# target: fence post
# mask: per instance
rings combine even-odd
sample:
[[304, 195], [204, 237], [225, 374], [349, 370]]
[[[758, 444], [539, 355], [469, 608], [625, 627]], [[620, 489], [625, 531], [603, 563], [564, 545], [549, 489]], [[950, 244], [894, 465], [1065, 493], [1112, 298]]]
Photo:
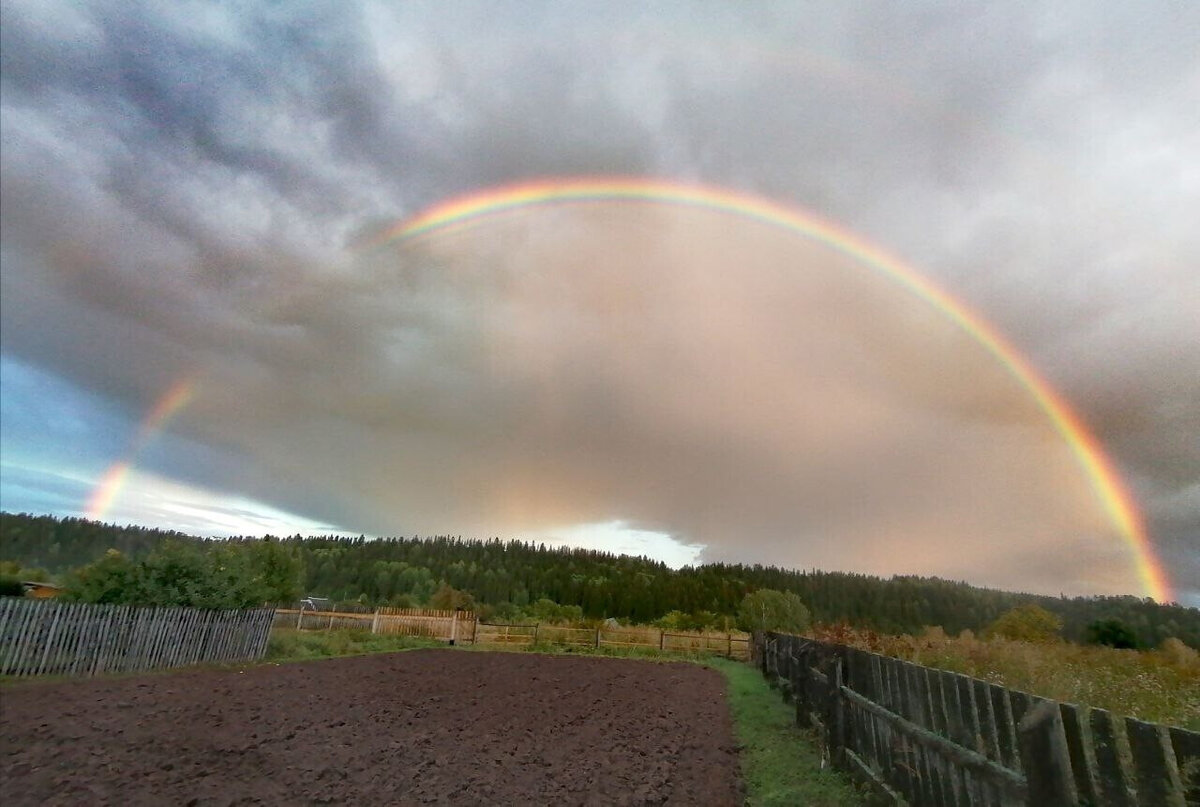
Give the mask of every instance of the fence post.
[[841, 658], [835, 658], [830, 674], [829, 681], [830, 688], [829, 697], [829, 712], [830, 760], [836, 764], [840, 764], [845, 743], [844, 707], [841, 689], [843, 674], [843, 663]]
[[451, 633], [449, 643], [451, 646], [456, 645], [458, 621], [458, 612], [456, 609], [453, 613], [451, 621]]
[[597, 626], [595, 637], [595, 648], [599, 649], [601, 638], [601, 627]]
[[380, 612], [378, 607], [374, 612], [372, 623], [372, 634], [377, 634], [379, 626], [380, 618]]
[[296, 630], [302, 630], [303, 608], [303, 603], [301, 603], [299, 608], [297, 611], [297, 619]]
[[1033, 807], [1050, 804], [1067, 806], [1077, 804], [1077, 796], [1070, 764], [1070, 759], [1059, 705], [1053, 701], [1041, 701], [1023, 716], [1017, 729], [1020, 754], [1028, 785], [1027, 804]]
[[659, 646], [660, 652], [664, 651], [665, 643], [665, 631], [660, 628], [660, 639]]

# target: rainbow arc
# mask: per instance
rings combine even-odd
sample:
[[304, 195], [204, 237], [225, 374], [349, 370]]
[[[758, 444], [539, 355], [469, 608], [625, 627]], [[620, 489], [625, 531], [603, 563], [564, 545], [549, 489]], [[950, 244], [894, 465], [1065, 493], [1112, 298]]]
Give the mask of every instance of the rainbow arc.
[[1135, 555], [1141, 585], [1148, 595], [1161, 602], [1172, 601], [1172, 591], [1166, 572], [1155, 554], [1133, 498], [1113, 464], [1081, 418], [1006, 338], [980, 315], [898, 259], [872, 245], [850, 231], [809, 213], [742, 193], [712, 187], [638, 178], [584, 178], [536, 180], [482, 191], [443, 202], [383, 232], [366, 245], [374, 248], [390, 242], [416, 239], [502, 212], [543, 205], [635, 200], [675, 204], [720, 211], [786, 229], [815, 240], [878, 271], [940, 311], [987, 350], [1025, 388], [1069, 446], [1089, 480], [1113, 524]]
[[[941, 312], [986, 349], [1025, 388], [1068, 445], [1092, 485], [1106, 513], [1135, 556], [1141, 585], [1146, 594], [1163, 603], [1173, 599], [1169, 578], [1155, 554], [1134, 501], [1099, 442], [1072, 408], [992, 324], [910, 267], [845, 229], [811, 214], [756, 197], [727, 190], [648, 179], [580, 178], [528, 182], [489, 190], [446, 201], [392, 227], [367, 244], [368, 248], [422, 237], [506, 211], [542, 205], [637, 200], [690, 206], [720, 211], [786, 229], [819, 242], [883, 274]], [[139, 453], [196, 394], [196, 380], [189, 376], [174, 383], [147, 413], [125, 459], [109, 468], [87, 501], [87, 516], [102, 520], [126, 483]]]

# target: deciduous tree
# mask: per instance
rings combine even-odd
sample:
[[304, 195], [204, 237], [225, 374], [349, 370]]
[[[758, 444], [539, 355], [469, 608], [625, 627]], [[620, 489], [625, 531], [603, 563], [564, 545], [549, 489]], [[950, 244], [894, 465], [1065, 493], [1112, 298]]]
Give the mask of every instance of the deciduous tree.
[[794, 633], [806, 631], [810, 624], [810, 615], [808, 609], [796, 594], [768, 589], [761, 589], [744, 596], [738, 610], [738, 628], [749, 631], [767, 630]]

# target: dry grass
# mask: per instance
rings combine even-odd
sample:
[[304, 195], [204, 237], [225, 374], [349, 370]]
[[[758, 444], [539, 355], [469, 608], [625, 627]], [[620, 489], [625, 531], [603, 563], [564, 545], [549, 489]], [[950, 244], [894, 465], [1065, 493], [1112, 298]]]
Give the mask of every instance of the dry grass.
[[1196, 652], [1177, 640], [1168, 640], [1162, 649], [1150, 651], [1123, 650], [1061, 642], [1037, 644], [1001, 639], [980, 640], [969, 635], [950, 639], [938, 628], [929, 629], [922, 637], [888, 636], [838, 627], [818, 630], [814, 637], [862, 648], [927, 666], [952, 671], [1052, 699], [1110, 710], [1119, 715], [1200, 730], [1200, 658]]

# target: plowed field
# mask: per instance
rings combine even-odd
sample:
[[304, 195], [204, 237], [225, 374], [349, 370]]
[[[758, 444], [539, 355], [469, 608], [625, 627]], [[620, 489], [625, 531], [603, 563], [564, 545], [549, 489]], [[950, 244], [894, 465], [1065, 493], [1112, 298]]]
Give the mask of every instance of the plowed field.
[[696, 665], [580, 657], [424, 650], [404, 653], [226, 670], [197, 670], [132, 678], [26, 684], [4, 688], [0, 727], [0, 791], [5, 804], [419, 804], [680, 804], [729, 805], [741, 803], [737, 760], [722, 674]]

